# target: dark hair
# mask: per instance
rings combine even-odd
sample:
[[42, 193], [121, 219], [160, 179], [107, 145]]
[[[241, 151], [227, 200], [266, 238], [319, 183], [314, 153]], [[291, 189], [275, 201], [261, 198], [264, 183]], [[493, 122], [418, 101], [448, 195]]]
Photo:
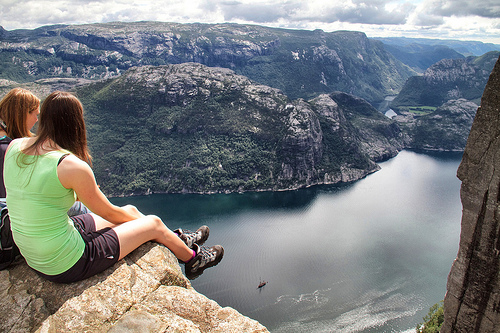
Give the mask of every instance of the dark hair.
[[55, 91], [48, 96], [43, 102], [41, 107], [38, 126], [37, 137], [32, 146], [27, 148], [26, 150], [34, 149], [36, 152], [46, 140], [50, 139], [60, 147], [69, 151], [84, 161], [91, 165], [91, 156], [88, 150], [85, 123], [83, 113], [83, 106], [76, 96], [67, 92]]
[[6, 128], [3, 128], [7, 134], [11, 139], [33, 136], [33, 135], [27, 127], [26, 122], [28, 114], [37, 111], [40, 106], [40, 99], [37, 97], [28, 90], [19, 87], [11, 89], [9, 92], [0, 102], [0, 118], [4, 123]]

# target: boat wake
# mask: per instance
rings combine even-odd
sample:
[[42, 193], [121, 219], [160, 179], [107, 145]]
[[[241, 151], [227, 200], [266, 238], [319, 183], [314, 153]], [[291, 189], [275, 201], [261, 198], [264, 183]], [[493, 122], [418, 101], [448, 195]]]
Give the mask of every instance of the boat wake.
[[415, 295], [404, 295], [395, 287], [384, 291], [372, 290], [361, 295], [356, 299], [339, 308], [329, 294], [331, 289], [323, 290], [317, 290], [312, 293], [297, 295], [283, 295], [278, 297], [275, 304], [284, 307], [280, 310], [290, 314], [289, 318], [294, 318], [294, 320], [282, 323], [279, 327], [272, 329], [273, 333], [284, 332], [331, 332], [348, 333], [369, 331], [373, 332], [384, 332], [384, 326], [391, 322], [414, 316], [422, 307], [423, 300]]
[[312, 293], [308, 293], [299, 295], [283, 295], [278, 297], [275, 304], [282, 304], [292, 306], [299, 304], [304, 305], [304, 304], [319, 305], [327, 303], [329, 299], [326, 294], [326, 293], [332, 289], [328, 288], [327, 290], [317, 290]]

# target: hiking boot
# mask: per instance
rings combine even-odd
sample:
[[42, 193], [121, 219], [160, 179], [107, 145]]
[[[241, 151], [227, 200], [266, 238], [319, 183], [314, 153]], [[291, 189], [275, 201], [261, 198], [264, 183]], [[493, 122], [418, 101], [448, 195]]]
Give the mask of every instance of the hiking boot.
[[209, 227], [205, 225], [197, 229], [195, 233], [189, 230], [183, 229], [177, 229], [173, 231], [178, 235], [178, 236], [189, 248], [194, 249], [194, 244], [201, 245], [208, 239], [209, 235]]
[[217, 265], [222, 259], [224, 252], [223, 246], [217, 245], [213, 246], [209, 248], [205, 247], [201, 248], [195, 244], [196, 256], [185, 264], [185, 274], [188, 279], [192, 280], [201, 275], [205, 269]]

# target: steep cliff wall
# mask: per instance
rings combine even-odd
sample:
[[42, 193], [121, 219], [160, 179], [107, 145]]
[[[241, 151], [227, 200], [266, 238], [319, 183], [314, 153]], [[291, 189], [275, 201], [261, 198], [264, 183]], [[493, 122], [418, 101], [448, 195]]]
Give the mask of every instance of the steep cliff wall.
[[150, 332], [269, 332], [264, 326], [228, 307], [222, 308], [215, 302], [196, 292], [182, 273], [176, 258], [166, 247], [150, 242], [145, 244], [104, 272], [84, 281], [70, 284], [55, 284], [42, 279], [22, 261], [8, 270], [0, 271], [0, 332], [18, 333], [33, 332]]
[[444, 321], [441, 332], [479, 332], [483, 333], [500, 331], [500, 170], [500, 111], [500, 57], [488, 81], [467, 142], [462, 162], [458, 170], [458, 177], [462, 180], [461, 197], [463, 208], [462, 225], [459, 251], [448, 278], [447, 292], [444, 303]]

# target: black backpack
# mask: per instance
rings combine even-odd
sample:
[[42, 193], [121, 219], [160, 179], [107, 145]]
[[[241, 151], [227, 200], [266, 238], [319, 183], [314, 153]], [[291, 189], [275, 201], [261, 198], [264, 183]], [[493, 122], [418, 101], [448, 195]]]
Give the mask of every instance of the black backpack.
[[10, 220], [7, 208], [5, 207], [1, 209], [0, 234], [0, 270], [3, 270], [12, 264], [20, 255], [19, 249], [15, 243], [12, 234]]

